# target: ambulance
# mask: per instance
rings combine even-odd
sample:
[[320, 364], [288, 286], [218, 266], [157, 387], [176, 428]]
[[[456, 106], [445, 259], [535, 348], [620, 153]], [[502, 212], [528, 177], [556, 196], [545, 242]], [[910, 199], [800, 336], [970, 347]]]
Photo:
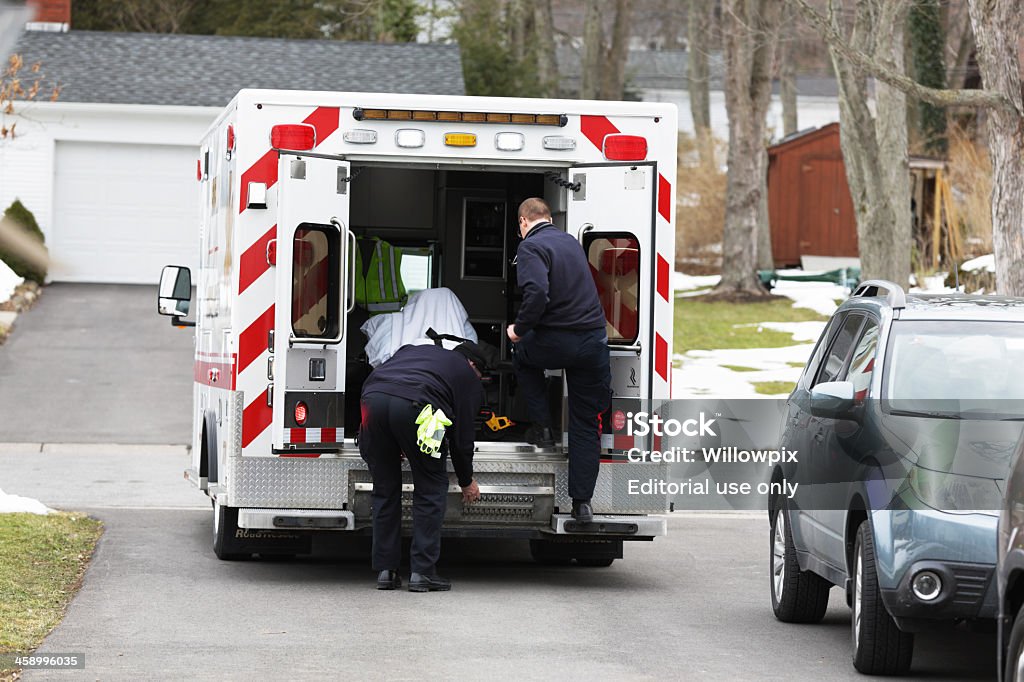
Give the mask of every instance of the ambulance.
[[[198, 271], [174, 265], [163, 268], [157, 308], [178, 326], [195, 326], [193, 448], [185, 477], [212, 498], [215, 554], [222, 559], [308, 554], [320, 543], [370, 533], [372, 478], [357, 449], [360, 388], [381, 348], [393, 350], [415, 303], [442, 291], [465, 324], [457, 336], [485, 341], [501, 349], [502, 366], [486, 378], [487, 400], [477, 424], [474, 468], [482, 499], [464, 505], [453, 476], [444, 525], [445, 536], [527, 539], [537, 561], [605, 567], [622, 556], [624, 542], [649, 540], [666, 533], [667, 495], [631, 493], [630, 482], [665, 479], [668, 465], [627, 459], [630, 448], [657, 449], [653, 438], [624, 435], [624, 415], [670, 398], [677, 112], [674, 104], [246, 89], [235, 96], [202, 139], [196, 171], [201, 209]], [[525, 440], [526, 414], [513, 370], [506, 326], [514, 320], [521, 296], [516, 284], [517, 206], [527, 197], [542, 197], [551, 205], [554, 225], [579, 239], [594, 280], [606, 315], [614, 402], [602, 421], [601, 468], [593, 501], [595, 522], [578, 525], [569, 514], [566, 389], [560, 371], [548, 372], [549, 404], [562, 425], [553, 448], [538, 448]], [[399, 279], [405, 308], [382, 313], [357, 300], [357, 291], [389, 289]], [[382, 242], [396, 254], [389, 271], [373, 254]], [[403, 503], [408, 524], [413, 483], [406, 466]]]

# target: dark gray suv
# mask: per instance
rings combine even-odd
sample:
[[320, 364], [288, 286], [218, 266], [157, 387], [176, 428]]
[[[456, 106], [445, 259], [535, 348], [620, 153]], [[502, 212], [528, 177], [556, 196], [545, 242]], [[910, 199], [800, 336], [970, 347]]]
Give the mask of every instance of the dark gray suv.
[[831, 587], [843, 587], [852, 610], [853, 663], [858, 671], [873, 674], [898, 674], [910, 669], [914, 631], [956, 623], [990, 626], [997, 613], [996, 587], [992, 577], [996, 561], [996, 525], [1002, 487], [1024, 415], [1024, 299], [960, 295], [909, 295], [891, 282], [871, 281], [863, 283], [830, 319], [788, 402], [781, 446], [797, 452], [797, 461], [777, 466], [772, 479], [800, 483], [793, 497], [776, 496], [770, 503], [771, 599], [775, 617], [788, 622], [819, 622], [825, 614]]

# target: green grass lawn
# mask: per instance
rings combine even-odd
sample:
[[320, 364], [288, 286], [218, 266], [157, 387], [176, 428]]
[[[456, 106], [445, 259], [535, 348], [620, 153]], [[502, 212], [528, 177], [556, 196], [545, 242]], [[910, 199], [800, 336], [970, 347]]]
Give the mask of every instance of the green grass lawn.
[[751, 382], [756, 392], [760, 394], [770, 395], [785, 394], [791, 393], [795, 386], [795, 382], [783, 381], [764, 381], [760, 382]]
[[739, 365], [720, 365], [723, 367], [732, 371], [741, 372], [753, 372], [760, 371], [759, 369], [751, 367]]
[[793, 308], [791, 299], [780, 296], [774, 296], [763, 302], [748, 303], [706, 302], [699, 297], [681, 298], [675, 300], [675, 311], [674, 352], [680, 354], [690, 350], [769, 348], [794, 345], [792, 335], [768, 329], [758, 330], [756, 323], [772, 322], [825, 321], [829, 318], [806, 308]]
[[[43, 639], [60, 621], [67, 605], [78, 588], [83, 574], [102, 530], [102, 522], [80, 514], [54, 513], [46, 516], [24, 513], [0, 514], [0, 653], [29, 653], [39, 646]], [[0, 665], [0, 679], [7, 678], [15, 672]]]

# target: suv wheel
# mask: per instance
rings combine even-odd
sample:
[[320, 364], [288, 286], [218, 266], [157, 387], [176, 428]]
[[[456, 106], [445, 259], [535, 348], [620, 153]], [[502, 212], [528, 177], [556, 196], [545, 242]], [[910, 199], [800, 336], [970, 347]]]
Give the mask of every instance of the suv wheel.
[[783, 622], [804, 623], [816, 623], [821, 621], [827, 611], [831, 583], [811, 571], [801, 571], [783, 502], [779, 501], [775, 506], [770, 526], [770, 577], [772, 604], [774, 615]]
[[1024, 682], [1024, 606], [1016, 615], [1009, 637], [1009, 642], [1005, 654], [1003, 682]]
[[853, 563], [852, 633], [854, 666], [860, 673], [882, 675], [904, 674], [909, 670], [913, 651], [913, 634], [901, 631], [883, 604], [878, 583], [872, 534], [869, 522], [863, 521], [857, 531]]

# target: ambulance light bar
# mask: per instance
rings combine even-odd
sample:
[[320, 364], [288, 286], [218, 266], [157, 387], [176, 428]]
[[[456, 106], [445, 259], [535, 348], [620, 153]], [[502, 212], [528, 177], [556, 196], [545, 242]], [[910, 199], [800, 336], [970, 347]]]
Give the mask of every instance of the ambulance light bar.
[[280, 124], [272, 127], [271, 132], [271, 147], [275, 149], [302, 150], [310, 150], [315, 147], [316, 129], [310, 124]]
[[353, 110], [353, 118], [358, 121], [369, 120], [394, 120], [433, 121], [451, 123], [493, 123], [554, 126], [563, 127], [568, 124], [568, 116], [564, 114], [477, 112], [434, 111], [424, 110], [368, 109], [358, 107]]
[[624, 134], [610, 134], [605, 136], [603, 144], [604, 157], [609, 160], [636, 161], [643, 161], [646, 157], [648, 148], [647, 141], [644, 137]]

